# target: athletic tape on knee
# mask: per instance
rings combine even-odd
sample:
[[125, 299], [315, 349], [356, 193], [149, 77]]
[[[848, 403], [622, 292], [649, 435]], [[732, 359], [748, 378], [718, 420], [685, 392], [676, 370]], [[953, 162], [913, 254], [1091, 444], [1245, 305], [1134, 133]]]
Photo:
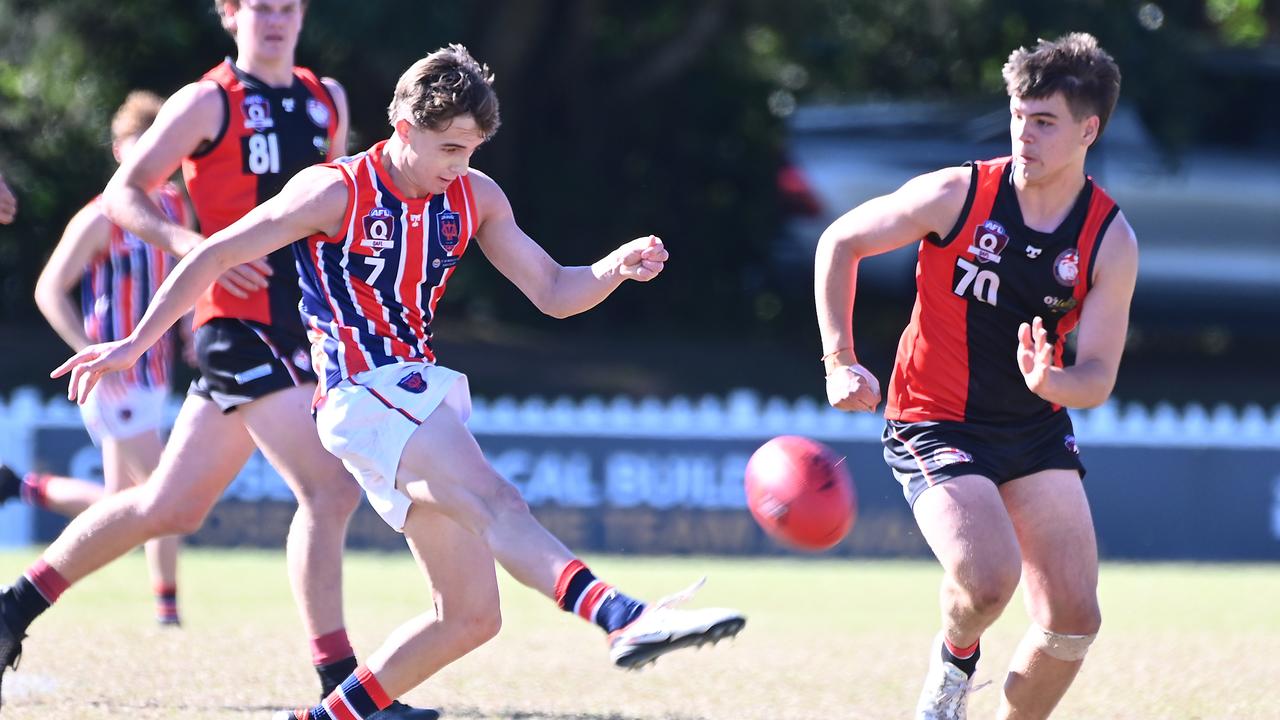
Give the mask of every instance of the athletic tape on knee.
[[1035, 643], [1036, 647], [1055, 659], [1070, 662], [1082, 660], [1086, 655], [1090, 646], [1096, 637], [1096, 633], [1084, 635], [1074, 635], [1054, 632], [1032, 624], [1028, 632], [1030, 639]]

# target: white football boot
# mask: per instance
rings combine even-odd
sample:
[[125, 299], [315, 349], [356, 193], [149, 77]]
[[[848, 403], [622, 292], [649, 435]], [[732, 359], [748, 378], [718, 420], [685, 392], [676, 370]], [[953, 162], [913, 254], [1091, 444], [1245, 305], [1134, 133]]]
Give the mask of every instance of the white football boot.
[[962, 670], [951, 663], [943, 661], [941, 654], [942, 633], [939, 632], [931, 647], [930, 665], [914, 716], [915, 720], [966, 720], [968, 696], [971, 688], [971, 678]]
[[662, 599], [648, 606], [638, 618], [610, 635], [610, 658], [616, 666], [626, 669], [638, 669], [667, 653], [684, 647], [699, 646], [735, 636], [745, 627], [746, 619], [740, 612], [731, 609], [715, 608], [688, 610], [674, 607], [689, 600], [705, 581], [704, 577], [685, 590]]

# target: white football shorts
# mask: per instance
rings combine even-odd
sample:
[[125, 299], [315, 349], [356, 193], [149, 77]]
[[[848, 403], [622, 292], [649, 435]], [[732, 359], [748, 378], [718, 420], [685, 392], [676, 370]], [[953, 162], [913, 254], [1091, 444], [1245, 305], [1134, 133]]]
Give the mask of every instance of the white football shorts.
[[164, 419], [164, 408], [169, 393], [167, 388], [130, 385], [113, 387], [110, 392], [103, 392], [104, 388], [100, 385], [92, 390], [84, 403], [79, 406], [81, 416], [94, 444], [100, 446], [104, 439], [123, 440], [160, 428]]
[[396, 486], [396, 474], [405, 446], [418, 425], [442, 404], [466, 422], [470, 415], [471, 403], [466, 376], [450, 369], [421, 362], [401, 362], [358, 373], [330, 389], [316, 411], [317, 428], [322, 444], [345, 465], [363, 488], [372, 507], [397, 533], [402, 531], [412, 500]]

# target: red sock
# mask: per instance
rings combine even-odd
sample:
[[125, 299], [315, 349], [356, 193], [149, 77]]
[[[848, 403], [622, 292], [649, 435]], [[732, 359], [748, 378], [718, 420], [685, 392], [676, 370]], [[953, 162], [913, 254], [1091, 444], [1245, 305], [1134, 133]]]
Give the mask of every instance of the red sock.
[[25, 576], [36, 588], [46, 601], [51, 605], [69, 588], [70, 584], [60, 573], [46, 563], [44, 559], [40, 558], [26, 571]]
[[314, 666], [320, 666], [328, 665], [354, 656], [354, 651], [351, 645], [345, 628], [340, 628], [324, 635], [311, 638], [311, 648]]
[[45, 473], [28, 472], [23, 478], [20, 490], [20, 494], [22, 501], [31, 506], [47, 510], [47, 502], [46, 491], [47, 485], [52, 476]]

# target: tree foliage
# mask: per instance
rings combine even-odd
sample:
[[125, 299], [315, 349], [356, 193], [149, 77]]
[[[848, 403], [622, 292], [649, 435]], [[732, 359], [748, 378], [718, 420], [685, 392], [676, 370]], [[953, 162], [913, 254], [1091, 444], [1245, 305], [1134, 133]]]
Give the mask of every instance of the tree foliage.
[[[474, 160], [504, 186], [524, 227], [564, 263], [590, 262], [625, 239], [654, 232], [666, 238], [675, 258], [659, 292], [645, 292], [643, 301], [609, 303], [592, 322], [628, 321], [700, 332], [751, 326], [767, 333], [809, 320], [807, 306], [757, 317], [758, 299], [769, 287], [768, 253], [781, 221], [774, 182], [785, 142], [785, 115], [799, 102], [921, 97], [1000, 97], [999, 69], [1011, 48], [1069, 30], [1092, 30], [1119, 59], [1126, 76], [1125, 97], [1137, 101], [1168, 146], [1176, 149], [1193, 137], [1212, 88], [1201, 82], [1195, 59], [1220, 47], [1275, 48], [1275, 22], [1259, 0], [1171, 0], [1157, 4], [1092, 0], [1034, 3], [1017, 0], [833, 0], [607, 3], [596, 0], [498, 0], [482, 3], [348, 3], [314, 0], [309, 9], [298, 60], [346, 84], [353, 109], [353, 148], [363, 147], [386, 134], [385, 107], [398, 73], [425, 51], [459, 40], [496, 71], [505, 122], [500, 134]], [[167, 95], [235, 50], [205, 1], [0, 0], [0, 166], [21, 195], [20, 219], [0, 232], [0, 316], [27, 316], [34, 277], [71, 213], [100, 190], [112, 169], [107, 130], [109, 115], [130, 88], [145, 87]], [[526, 304], [489, 272], [466, 270], [451, 291], [453, 310], [478, 317], [530, 313]]]

